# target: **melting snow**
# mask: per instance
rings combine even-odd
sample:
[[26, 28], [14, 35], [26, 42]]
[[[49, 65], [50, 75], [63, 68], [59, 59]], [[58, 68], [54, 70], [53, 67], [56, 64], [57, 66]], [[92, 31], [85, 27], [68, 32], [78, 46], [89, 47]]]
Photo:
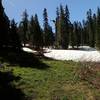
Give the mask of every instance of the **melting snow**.
[[27, 52], [30, 53], [36, 53], [37, 51], [31, 49], [26, 47], [23, 47], [22, 50]]
[[90, 62], [88, 61], [93, 62], [100, 62], [100, 52], [95, 49], [88, 46], [80, 46], [79, 49], [81, 50], [62, 50], [48, 49], [46, 54], [45, 52], [44, 54], [45, 56], [51, 58], [58, 60], [70, 60], [78, 62], [84, 62], [82, 61]]
[[[84, 47], [80, 47], [80, 50], [64, 50], [50, 49], [46, 49], [46, 53], [44, 53], [44, 57], [45, 56], [49, 58], [52, 58], [58, 60], [70, 60], [78, 62], [80, 61], [80, 62], [85, 61], [89, 62], [87, 61], [94, 62], [100, 62], [100, 52], [96, 50], [93, 48], [91, 48], [87, 46], [82, 46]], [[37, 51], [34, 51], [28, 48], [23, 48], [23, 50], [29, 52], [34, 53]]]

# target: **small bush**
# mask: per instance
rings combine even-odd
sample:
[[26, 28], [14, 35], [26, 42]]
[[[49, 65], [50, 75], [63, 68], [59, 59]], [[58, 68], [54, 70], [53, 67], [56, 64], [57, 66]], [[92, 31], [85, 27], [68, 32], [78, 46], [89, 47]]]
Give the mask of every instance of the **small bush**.
[[99, 88], [100, 86], [100, 74], [98, 74], [100, 70], [99, 69], [100, 64], [92, 63], [85, 63], [81, 64], [81, 67], [78, 71], [79, 78], [83, 80], [87, 81], [97, 88]]

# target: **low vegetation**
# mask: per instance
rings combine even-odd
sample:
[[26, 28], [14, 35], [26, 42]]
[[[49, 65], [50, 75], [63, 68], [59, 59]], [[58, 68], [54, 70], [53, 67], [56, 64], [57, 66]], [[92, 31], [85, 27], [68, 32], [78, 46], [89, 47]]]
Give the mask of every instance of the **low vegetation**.
[[[59, 61], [47, 59], [44, 58], [39, 60], [43, 63], [43, 65], [33, 65], [33, 68], [32, 66], [26, 67], [22, 67], [18, 65], [13, 65], [15, 66], [10, 65], [7, 63], [3, 62], [3, 67], [0, 68], [0, 73], [5, 73], [9, 72], [15, 77], [17, 77], [17, 80], [12, 80], [8, 83], [12, 86], [16, 88], [14, 89], [20, 90], [20, 95], [22, 95], [24, 96], [24, 100], [26, 99], [27, 100], [99, 100], [100, 98], [100, 81], [99, 76], [100, 78], [100, 73], [99, 64], [80, 63], [76, 63], [71, 61]], [[45, 66], [45, 65], [49, 67], [42, 69], [43, 66]], [[23, 97], [19, 96], [21, 98], [18, 100], [23, 100]], [[2, 80], [1, 76], [3, 76], [4, 75], [0, 75], [0, 81]], [[38, 68], [38, 66], [40, 67], [41, 66], [41, 69]], [[2, 93], [2, 89], [1, 91], [0, 89], [0, 93]], [[15, 100], [17, 98], [13, 99]], [[9, 76], [8, 73], [7, 75]], [[1, 89], [1, 85], [0, 88]]]

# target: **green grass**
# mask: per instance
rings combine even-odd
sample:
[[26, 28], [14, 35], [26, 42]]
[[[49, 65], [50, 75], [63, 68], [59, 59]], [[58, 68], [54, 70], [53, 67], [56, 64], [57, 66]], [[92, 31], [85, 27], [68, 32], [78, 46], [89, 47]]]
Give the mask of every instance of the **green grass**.
[[[17, 81], [13, 81], [12, 84], [13, 84], [17, 87], [15, 88], [21, 89], [25, 96], [29, 98], [29, 100], [99, 100], [100, 94], [100, 89], [99, 89], [95, 87], [90, 83], [86, 80], [82, 80], [79, 76], [79, 72], [78, 71], [81, 67], [82, 64], [73, 62], [71, 61], [59, 61], [43, 59], [40, 61], [42, 62], [48, 66], [49, 66], [48, 68], [41, 70], [43, 69], [37, 69], [37, 68], [33, 66], [33, 68], [27, 67], [28, 68], [17, 66], [13, 67], [13, 66], [6, 67], [0, 70], [2, 71], [2, 72], [10, 70], [12, 70], [13, 75], [15, 76], [19, 76], [20, 78], [21, 79]], [[100, 73], [98, 74], [99, 76], [100, 74]]]

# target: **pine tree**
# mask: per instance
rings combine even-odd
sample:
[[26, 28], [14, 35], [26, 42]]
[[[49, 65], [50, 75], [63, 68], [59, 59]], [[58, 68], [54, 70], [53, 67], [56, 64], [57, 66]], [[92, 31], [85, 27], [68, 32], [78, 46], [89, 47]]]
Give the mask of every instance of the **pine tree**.
[[59, 28], [58, 26], [59, 32], [59, 42], [60, 48], [64, 49], [68, 49], [69, 41], [69, 22], [70, 24], [69, 17], [69, 13], [67, 5], [65, 11], [62, 5], [60, 5], [60, 11], [59, 24]]
[[49, 24], [48, 26], [48, 45], [52, 47], [54, 45], [54, 41], [55, 39], [54, 34], [52, 30], [52, 28]]
[[73, 30], [73, 37], [74, 41], [73, 39], [74, 43], [75, 44], [73, 45], [78, 47], [78, 43], [77, 45], [78, 41], [78, 26], [77, 22], [74, 22], [73, 25], [74, 29]]
[[31, 16], [29, 27], [30, 35], [30, 41], [32, 46], [34, 47], [35, 43], [35, 38], [34, 40], [35, 35], [34, 37], [35, 31], [34, 32], [35, 26], [35, 21], [34, 16]]
[[44, 32], [43, 36], [44, 46], [47, 47], [51, 46], [51, 45], [53, 41], [52, 40], [54, 39], [50, 39], [54, 37], [52, 37], [53, 35], [52, 29], [48, 22], [48, 18], [47, 9], [45, 7], [43, 13], [44, 24], [43, 25], [44, 27], [43, 34]]
[[89, 45], [89, 39], [88, 26], [88, 22], [84, 20], [83, 21], [83, 30], [82, 37], [83, 45]]
[[48, 37], [47, 39], [48, 29], [48, 20], [47, 9], [45, 7], [43, 13], [43, 20], [44, 18], [43, 22], [44, 20], [43, 27], [44, 27], [43, 36], [44, 45], [46, 48], [47, 44], [48, 39], [47, 41]]
[[60, 31], [61, 36], [60, 34], [61, 38], [59, 39], [62, 39], [58, 41], [60, 42], [59, 45], [60, 43], [60, 48], [63, 49], [65, 49], [65, 44], [66, 46], [65, 42], [65, 38], [64, 40], [65, 36], [66, 32], [65, 34], [66, 30], [65, 29], [65, 16], [64, 9], [62, 5], [60, 5], [60, 21], [59, 19], [60, 23], [59, 21], [60, 27], [59, 25]]
[[78, 22], [78, 26], [79, 38], [79, 46], [83, 46], [83, 28], [81, 22]]
[[75, 39], [74, 35], [75, 37], [74, 32], [74, 25], [70, 23], [70, 33], [69, 38], [70, 42], [69, 40], [70, 44], [70, 47], [71, 45], [73, 50], [75, 46]]
[[60, 48], [60, 39], [61, 41], [60, 37], [61, 38], [60, 34], [61, 36], [60, 31], [60, 22], [59, 24], [60, 20], [59, 22], [60, 18], [60, 14], [59, 9], [57, 6], [56, 16], [55, 29], [56, 27], [55, 31], [56, 29], [55, 34], [55, 44], [56, 48]]
[[69, 14], [68, 6], [66, 4], [65, 11], [65, 35], [64, 40], [65, 38], [64, 42], [65, 40], [65, 47], [63, 48], [68, 49], [69, 43], [69, 35], [70, 31], [69, 33], [70, 29], [70, 21], [69, 17], [70, 13]]
[[88, 27], [89, 39], [89, 43], [90, 47], [94, 47], [95, 46], [95, 42], [94, 35], [95, 34], [93, 28], [94, 30], [93, 25], [92, 12], [90, 8], [89, 11], [88, 10], [87, 15]]
[[7, 47], [8, 46], [9, 36], [9, 20], [4, 11], [4, 9], [2, 5], [2, 0], [0, 0], [0, 47], [2, 48], [3, 47]]
[[83, 29], [81, 23], [81, 22], [76, 21], [75, 20], [73, 24], [70, 23], [70, 32], [69, 30], [70, 34], [69, 36], [70, 40], [70, 44], [72, 47], [72, 49], [75, 49], [77, 46], [77, 48], [82, 45], [83, 45]]
[[21, 44], [20, 39], [18, 34], [17, 25], [14, 20], [14, 18], [11, 22], [10, 29], [10, 35], [9, 33], [10, 37], [10, 41], [9, 39], [10, 46], [14, 49], [21, 49]]
[[18, 26], [18, 34], [22, 45], [23, 43], [24, 37], [23, 36], [24, 32], [23, 31], [23, 25], [21, 21]]
[[98, 8], [97, 13], [97, 22], [96, 20], [97, 25], [96, 28], [97, 26], [96, 31], [97, 29], [96, 36], [96, 49], [99, 50], [100, 50], [100, 8]]
[[47, 10], [48, 9], [44, 8], [43, 16], [44, 20], [44, 26], [43, 24], [44, 28], [44, 33], [43, 31], [44, 34], [43, 35], [44, 45], [45, 47], [48, 46], [48, 19]]
[[[42, 49], [43, 46], [43, 33], [41, 28], [39, 24], [38, 17], [36, 13], [34, 18], [31, 19], [32, 22], [31, 22], [31, 25], [33, 25], [33, 44], [36, 50], [39, 50]], [[33, 22], [33, 23], [32, 23]]]
[[22, 16], [23, 16], [22, 20], [21, 24], [22, 22], [23, 28], [23, 41], [24, 47], [26, 45], [28, 36], [28, 17], [27, 10], [24, 11]]
[[93, 34], [94, 32], [93, 37], [94, 42], [93, 40], [94, 43], [94, 47], [96, 43], [96, 26], [97, 26], [96, 22], [97, 18], [96, 19], [96, 14], [93, 14]]
[[67, 6], [66, 4], [65, 10], [61, 4], [60, 6], [60, 10], [58, 7], [56, 13], [57, 17], [56, 18], [56, 23], [55, 21], [56, 25], [55, 23], [56, 29], [56, 36], [55, 34], [56, 38], [55, 36], [56, 40], [56, 48], [68, 49], [69, 41], [70, 26], [69, 13], [69, 11]]

